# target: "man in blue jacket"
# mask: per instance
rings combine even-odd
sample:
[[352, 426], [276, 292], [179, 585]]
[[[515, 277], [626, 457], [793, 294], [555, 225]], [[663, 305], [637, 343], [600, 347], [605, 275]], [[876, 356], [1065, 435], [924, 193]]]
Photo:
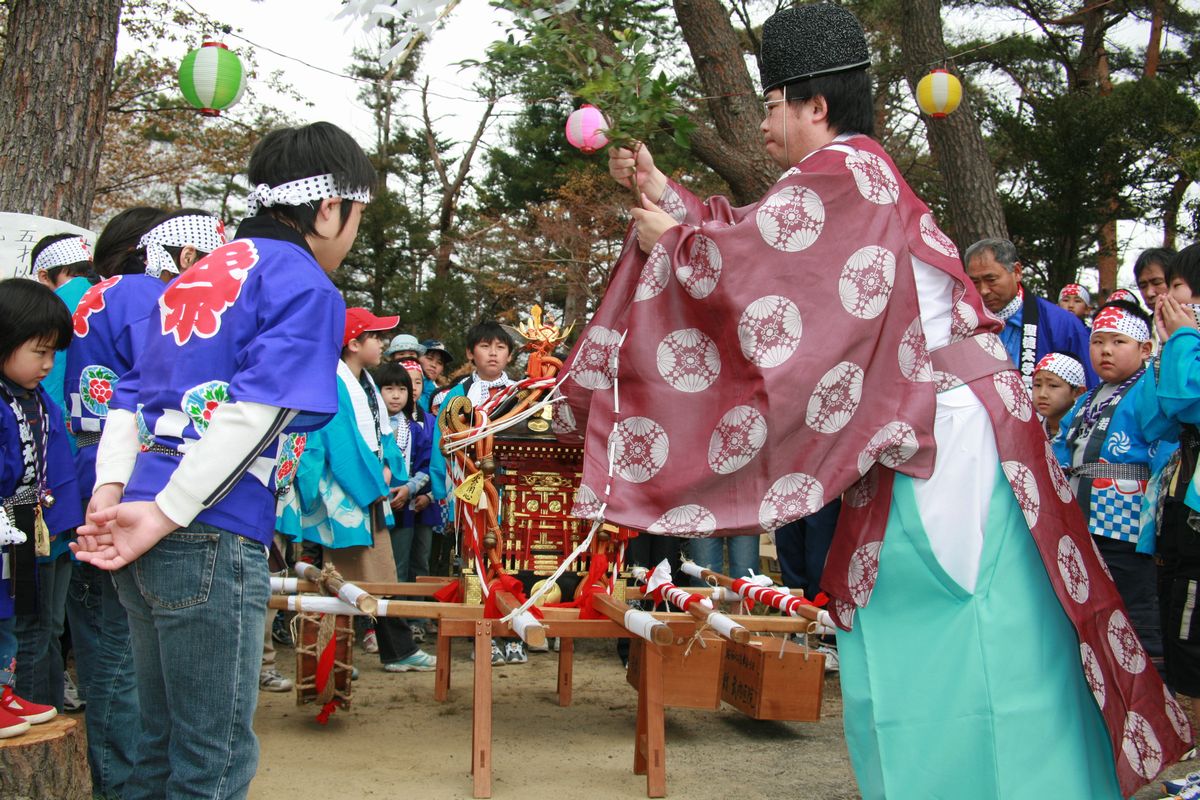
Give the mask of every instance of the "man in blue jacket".
[[1022, 268], [1014, 244], [1006, 239], [988, 238], [974, 243], [965, 251], [964, 262], [968, 275], [980, 293], [987, 309], [1006, 324], [999, 336], [1009, 356], [1024, 378], [1027, 388], [1031, 388], [1034, 367], [1039, 359], [1048, 352], [1061, 351], [1075, 355], [1084, 366], [1088, 388], [1094, 387], [1099, 380], [1091, 366], [1089, 347], [1089, 330], [1075, 315], [1022, 288]]

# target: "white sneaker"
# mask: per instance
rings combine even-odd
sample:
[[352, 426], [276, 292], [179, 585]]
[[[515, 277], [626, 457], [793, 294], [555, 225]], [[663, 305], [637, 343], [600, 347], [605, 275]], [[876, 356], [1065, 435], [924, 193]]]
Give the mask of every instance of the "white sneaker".
[[283, 676], [276, 669], [271, 669], [260, 673], [260, 689], [272, 692], [287, 692], [292, 690], [294, 686], [293, 682], [289, 679]]
[[528, 660], [524, 645], [521, 641], [513, 641], [506, 643], [504, 651], [504, 660], [506, 664], [519, 664], [526, 663]]
[[76, 686], [68, 672], [64, 670], [63, 710], [67, 712], [73, 712], [83, 710], [87, 703], [81, 697]]
[[825, 657], [824, 668], [825, 672], [839, 672], [840, 668], [839, 656], [836, 649], [825, 645], [820, 645], [812, 649], [816, 652], [822, 653]]
[[378, 654], [379, 648], [375, 629], [368, 629], [364, 635], [362, 643], [364, 652], [371, 654]]

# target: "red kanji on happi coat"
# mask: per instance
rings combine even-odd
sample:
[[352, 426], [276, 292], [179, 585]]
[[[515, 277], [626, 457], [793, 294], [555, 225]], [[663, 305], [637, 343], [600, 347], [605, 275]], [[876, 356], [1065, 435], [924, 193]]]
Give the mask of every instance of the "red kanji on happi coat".
[[[573, 350], [554, 428], [562, 435], [587, 433], [583, 477], [573, 514], [652, 532], [699, 535], [756, 533], [811, 514], [845, 492], [843, 511], [822, 579], [834, 620], [849, 630], [855, 609], [866, 605], [874, 588], [896, 471], [921, 479], [930, 476], [935, 458], [933, 429], [936, 393], [966, 383], [989, 411], [1002, 464], [1062, 606], [1080, 636], [1079, 661], [1108, 727], [1121, 788], [1130, 795], [1190, 747], [1192, 731], [1146, 656], [1033, 412], [1032, 403], [996, 334], [1001, 324], [987, 313], [959, 263], [958, 252], [876, 142], [859, 135], [821, 149], [785, 173], [762, 201], [736, 209], [719, 197], [703, 202], [671, 183], [659, 205], [682, 224], [666, 232], [647, 257], [638, 250], [632, 226], [602, 303]], [[953, 281], [950, 346], [929, 353], [919, 314], [913, 256], [948, 275]]]
[[92, 286], [84, 294], [72, 315], [73, 329], [76, 336], [85, 337], [90, 331], [89, 317], [105, 307], [104, 293], [119, 282], [122, 276], [118, 275], [103, 280]]
[[252, 240], [240, 239], [218, 248], [184, 272], [160, 297], [159, 303], [163, 334], [172, 333], [177, 344], [184, 345], [194, 334], [202, 338], [210, 338], [219, 332], [222, 314], [236, 302], [250, 269], [258, 263], [259, 255]]

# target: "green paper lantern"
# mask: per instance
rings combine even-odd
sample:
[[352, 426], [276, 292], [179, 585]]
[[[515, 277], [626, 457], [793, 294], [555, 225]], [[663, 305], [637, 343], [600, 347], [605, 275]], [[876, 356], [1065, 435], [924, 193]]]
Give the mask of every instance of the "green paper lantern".
[[184, 98], [206, 116], [219, 116], [220, 112], [236, 104], [240, 99], [245, 87], [245, 72], [239, 57], [225, 45], [217, 42], [204, 42], [201, 47], [185, 56], [179, 67], [178, 80]]

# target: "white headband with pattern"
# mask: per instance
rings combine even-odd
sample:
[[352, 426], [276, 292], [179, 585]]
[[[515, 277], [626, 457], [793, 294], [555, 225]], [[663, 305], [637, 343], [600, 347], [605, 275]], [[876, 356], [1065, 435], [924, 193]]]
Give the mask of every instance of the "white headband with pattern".
[[145, 250], [145, 274], [159, 278], [163, 272], [179, 273], [179, 267], [166, 247], [181, 247], [191, 246], [203, 253], [210, 253], [226, 243], [224, 226], [221, 220], [213, 216], [196, 214], [176, 217], [164, 221], [150, 229], [139, 241], [139, 248]]
[[1145, 342], [1150, 340], [1150, 328], [1142, 318], [1127, 310], [1118, 306], [1106, 305], [1093, 317], [1092, 333], [1105, 332], [1111, 332], [1124, 335], [1139, 342]]
[[1035, 366], [1034, 373], [1044, 370], [1048, 370], [1062, 379], [1068, 384], [1075, 387], [1082, 387], [1086, 385], [1086, 379], [1083, 365], [1079, 360], [1067, 354], [1056, 352], [1047, 353]]
[[39, 253], [33, 265], [33, 270], [35, 274], [40, 270], [49, 270], [54, 268], [82, 262], [92, 262], [92, 255], [84, 238], [76, 235], [66, 239], [60, 240], [48, 246]]
[[265, 183], [257, 185], [248, 196], [248, 216], [256, 215], [260, 207], [270, 207], [278, 205], [296, 206], [335, 197], [366, 203], [370, 202], [370, 193], [366, 188], [352, 189], [338, 186], [332, 174], [324, 174], [285, 183], [275, 187], [271, 187]]

